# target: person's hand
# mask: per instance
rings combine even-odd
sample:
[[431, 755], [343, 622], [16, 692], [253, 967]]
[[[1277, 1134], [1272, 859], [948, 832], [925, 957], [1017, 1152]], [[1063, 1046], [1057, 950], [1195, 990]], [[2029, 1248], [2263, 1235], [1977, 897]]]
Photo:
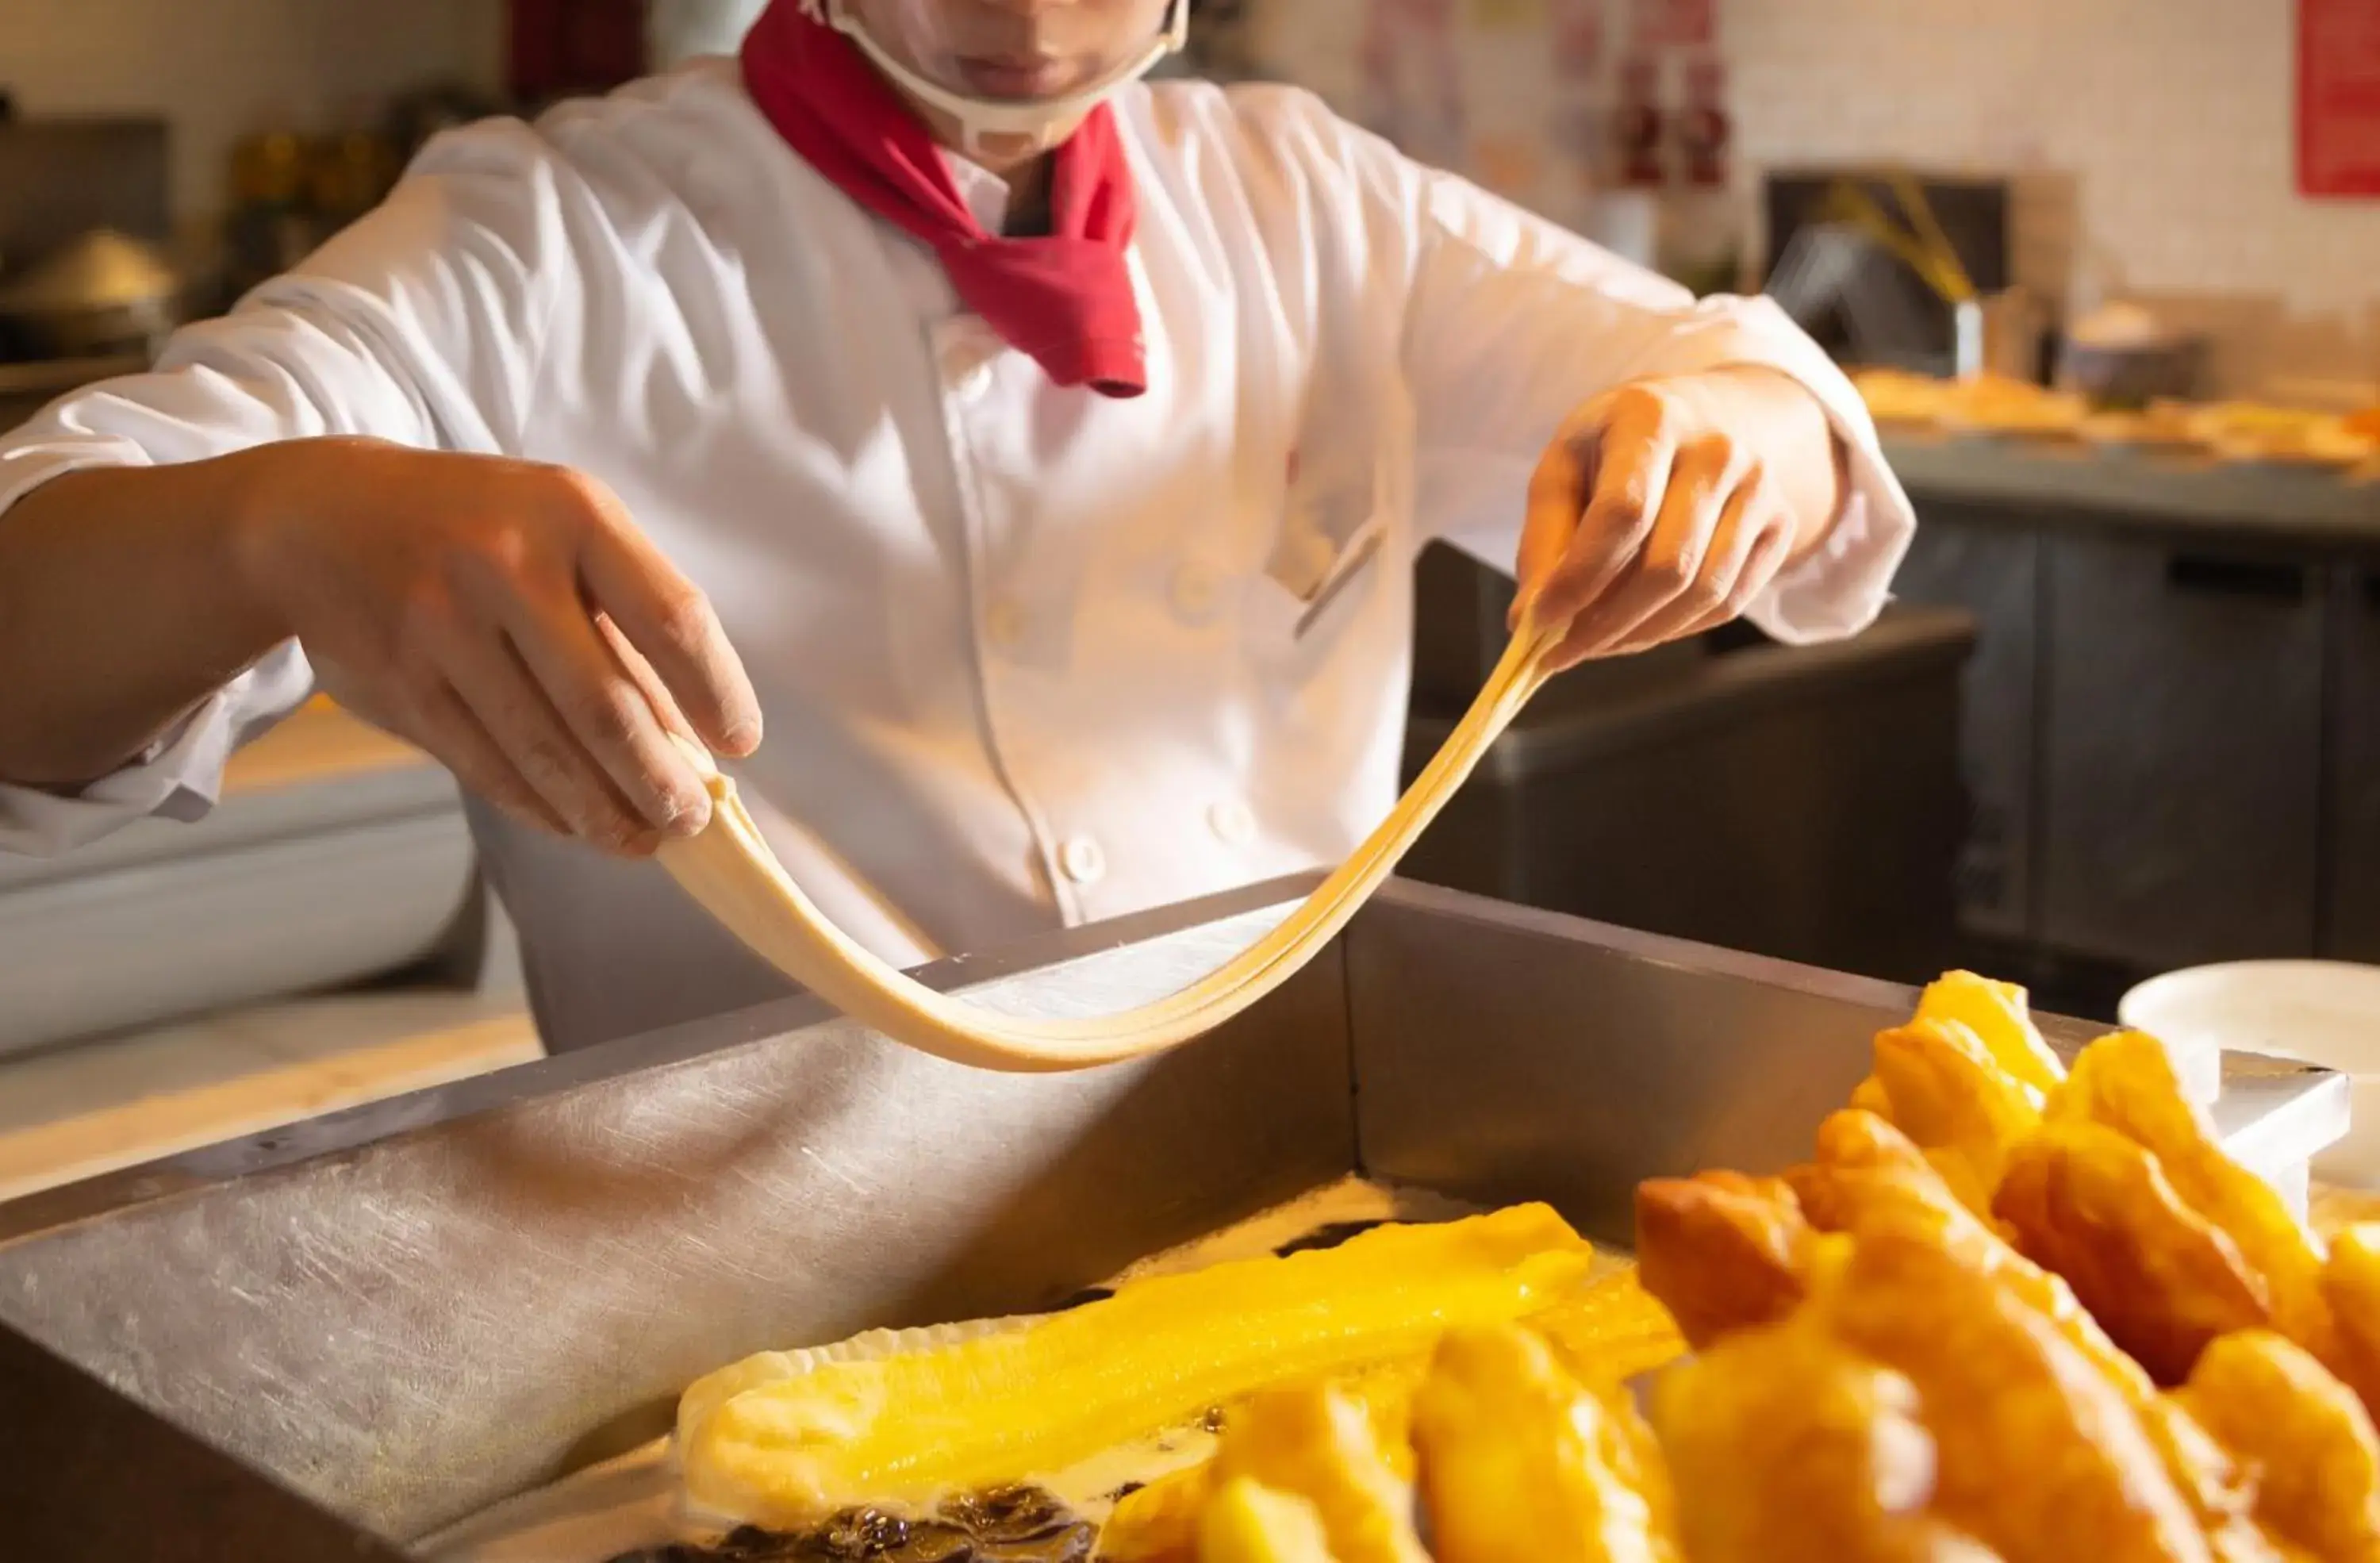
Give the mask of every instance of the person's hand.
[[1842, 455], [1820, 402], [1809, 391], [1777, 370], [1730, 369], [1624, 384], [1582, 406], [1558, 433], [1533, 477], [1520, 554], [1514, 623], [1525, 608], [1540, 626], [1570, 625], [1548, 665], [1556, 671], [1588, 659], [1639, 651], [1730, 622], [1821, 538], [1840, 507]]
[[704, 781], [670, 736], [679, 733], [732, 757], [751, 753], [761, 736], [758, 700], [706, 598], [662, 557], [601, 483], [564, 468], [507, 459], [425, 452], [364, 440], [320, 439], [263, 447], [227, 459], [250, 463], [235, 548], [237, 572], [274, 621], [300, 642], [325, 692], [349, 710], [428, 751], [471, 790], [514, 817], [625, 854], [649, 854], [664, 837], [693, 835], [709, 822], [710, 801]]

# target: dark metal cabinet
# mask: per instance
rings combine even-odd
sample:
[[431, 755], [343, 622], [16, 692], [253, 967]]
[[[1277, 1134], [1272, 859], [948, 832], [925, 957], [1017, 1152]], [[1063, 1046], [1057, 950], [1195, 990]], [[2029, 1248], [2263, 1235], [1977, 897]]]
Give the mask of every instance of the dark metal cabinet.
[[2056, 948], [2152, 968], [2238, 958], [2313, 955], [2320, 904], [2325, 607], [2323, 572], [2299, 560], [2252, 553], [2193, 552], [2189, 546], [2069, 532], [2049, 539], [2039, 937]]
[[[1973, 645], [1973, 620], [1957, 611], [1899, 608], [1848, 643], [1806, 648], [1753, 647], [1722, 653], [1696, 645], [1630, 690], [1562, 677], [1548, 686], [1516, 720], [1400, 866], [1415, 879], [1704, 942], [1908, 982], [1930, 979], [1956, 956], [1952, 870], [1961, 826], [1956, 765], [1960, 667]], [[1452, 717], [1416, 717], [1405, 745], [1408, 782], [1447, 739]]]
[[2336, 679], [2331, 707], [2333, 736], [2329, 795], [2333, 813], [2332, 845], [2324, 858], [2327, 888], [2325, 953], [2341, 959], [2380, 963], [2380, 563], [2338, 569], [2333, 599]]
[[1970, 812], [1959, 872], [1960, 921], [1973, 932], [2017, 939], [2031, 934], [2030, 902], [2042, 539], [2031, 530], [1970, 506], [1927, 500], [1912, 546], [1893, 585], [1896, 596], [1910, 602], [1961, 608], [1977, 622], [1977, 647], [1963, 673], [1961, 768]]

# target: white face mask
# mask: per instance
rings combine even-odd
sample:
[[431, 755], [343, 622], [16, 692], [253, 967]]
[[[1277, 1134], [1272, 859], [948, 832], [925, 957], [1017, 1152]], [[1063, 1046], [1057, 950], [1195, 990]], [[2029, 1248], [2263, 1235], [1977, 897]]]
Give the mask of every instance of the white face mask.
[[[1095, 108], [1120, 89], [1143, 77], [1186, 43], [1190, 0], [1168, 0], [1160, 29], [1147, 45], [1118, 59], [1084, 84], [1060, 95], [1045, 97], [988, 97], [970, 92], [924, 74], [884, 45], [854, 13], [851, 0], [802, 0], [812, 14], [851, 38], [881, 73], [914, 99], [954, 121], [961, 135], [961, 151], [978, 158], [997, 142], [1002, 151], [1038, 153], [1057, 145]], [[911, 52], [918, 57], [929, 57], [931, 51], [918, 47]]]

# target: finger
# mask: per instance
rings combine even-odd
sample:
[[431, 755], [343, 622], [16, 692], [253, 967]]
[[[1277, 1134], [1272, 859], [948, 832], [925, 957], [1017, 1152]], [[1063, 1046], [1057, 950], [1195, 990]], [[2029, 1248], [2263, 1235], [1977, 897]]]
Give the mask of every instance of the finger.
[[595, 626], [622, 667], [637, 684], [663, 729], [699, 745], [701, 740], [664, 682], [608, 614], [597, 610], [592, 614]]
[[1779, 512], [1761, 531], [1754, 551], [1729, 594], [1727, 601], [1706, 617], [1704, 621], [1682, 633], [1698, 634], [1742, 618], [1755, 601], [1771, 587], [1791, 559], [1795, 544], [1795, 530], [1791, 517]]
[[1773, 504], [1757, 471], [1754, 470], [1725, 497], [1695, 584], [1636, 625], [1617, 643], [1624, 650], [1645, 649], [1697, 632], [1723, 612], [1755, 548], [1761, 543]]
[[678, 746], [673, 742], [642, 687], [595, 624], [593, 612], [567, 582], [546, 589], [521, 585], [483, 607], [496, 615], [550, 702], [583, 751], [600, 764], [614, 789], [648, 825], [669, 836], [691, 836], [709, 824], [710, 794]]
[[1656, 614], [1682, 599], [1702, 599], [1697, 613], [1713, 604], [1701, 576], [1714, 534], [1737, 475], [1732, 442], [1714, 437], [1695, 441], [1680, 450], [1650, 536], [1612, 588], [1573, 620], [1564, 647], [1584, 658], [1609, 653]]
[[706, 806], [699, 818], [705, 824], [714, 812], [709, 794], [716, 761], [660, 677], [607, 615], [598, 612], [594, 621], [627, 672], [637, 682], [664, 730], [672, 736], [680, 757], [691, 769], [706, 794]]
[[537, 829], [564, 837], [572, 833], [562, 818], [526, 781], [451, 685], [441, 684], [417, 699], [408, 722], [421, 746], [436, 757], [466, 789], [514, 818]]
[[761, 739], [761, 719], [759, 699], [708, 599], [663, 556], [609, 494], [599, 490], [592, 496], [605, 523], [588, 536], [579, 562], [579, 575], [595, 605], [604, 611], [659, 675], [702, 740], [720, 751], [737, 757], [752, 753]]
[[1609, 588], [1649, 539], [1670, 482], [1677, 447], [1663, 427], [1663, 404], [1649, 392], [1616, 399], [1604, 421], [1558, 441], [1532, 478], [1522, 565], [1524, 590], [1539, 623], [1552, 626], [1572, 620]]
[[440, 648], [441, 664], [458, 696], [521, 777], [574, 834], [613, 852], [640, 854], [650, 850], [656, 833], [613, 788], [602, 767], [583, 750], [507, 637], [493, 629], [456, 636]]

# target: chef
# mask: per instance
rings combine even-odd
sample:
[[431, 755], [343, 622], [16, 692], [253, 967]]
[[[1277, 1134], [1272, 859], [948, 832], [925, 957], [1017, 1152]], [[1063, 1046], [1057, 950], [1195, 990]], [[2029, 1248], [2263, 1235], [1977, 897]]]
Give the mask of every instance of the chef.
[[1913, 524], [1852, 389], [1766, 300], [1702, 301], [1455, 177], [1415, 164], [1298, 91], [1141, 80], [1186, 38], [1187, 0], [775, 0], [741, 49], [525, 123], [494, 119], [434, 140], [383, 206], [222, 319], [183, 329], [152, 370], [72, 394], [0, 443], [0, 849], [52, 854], [149, 815], [191, 819], [215, 799], [227, 754], [318, 690], [430, 752], [461, 780], [489, 871], [519, 927], [534, 1007], [550, 1047], [571, 1047], [755, 1000], [775, 981], [638, 856], [706, 824], [707, 796], [670, 734], [693, 736], [728, 762], [780, 858], [828, 915], [902, 966], [1339, 861], [1393, 802], [1408, 689], [1413, 558], [1433, 538], [1509, 568], [1569, 660], [1633, 652], [1742, 615], [1787, 643], [1849, 635], [1876, 614]]

